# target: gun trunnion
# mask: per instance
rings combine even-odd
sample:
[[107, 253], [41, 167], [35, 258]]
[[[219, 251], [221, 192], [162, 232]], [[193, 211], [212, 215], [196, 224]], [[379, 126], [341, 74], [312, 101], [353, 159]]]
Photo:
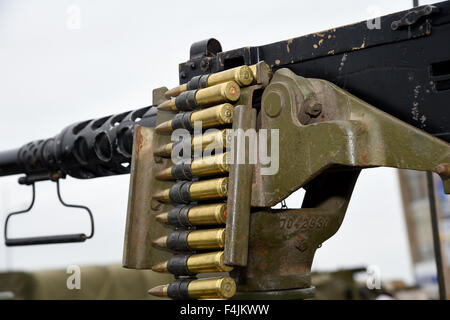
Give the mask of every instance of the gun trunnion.
[[[315, 250], [338, 230], [343, 220], [360, 169], [382, 166], [435, 172], [441, 176], [446, 194], [450, 192], [450, 124], [447, 106], [450, 99], [450, 1], [380, 17], [381, 29], [374, 29], [364, 22], [258, 47], [249, 47], [223, 52], [220, 43], [213, 38], [191, 45], [190, 60], [179, 65], [180, 87], [154, 89], [152, 106], [120, 115], [74, 124], [54, 138], [31, 143], [17, 150], [0, 155], [0, 175], [23, 173], [30, 177], [49, 172], [60, 172], [79, 178], [91, 178], [131, 172], [123, 264], [126, 268], [147, 269], [174, 274], [174, 283], [149, 290], [152, 295], [177, 299], [216, 298], [275, 299], [309, 298], [314, 292], [310, 272]], [[271, 209], [299, 188], [307, 190], [303, 203], [296, 209]], [[197, 158], [184, 154], [182, 163], [173, 163], [172, 154], [192, 148], [195, 156], [209, 151], [210, 158]], [[170, 138], [180, 128], [195, 135], [180, 142]], [[271, 163], [260, 154], [262, 137], [266, 137]], [[197, 120], [203, 121], [204, 127], [195, 132]]]

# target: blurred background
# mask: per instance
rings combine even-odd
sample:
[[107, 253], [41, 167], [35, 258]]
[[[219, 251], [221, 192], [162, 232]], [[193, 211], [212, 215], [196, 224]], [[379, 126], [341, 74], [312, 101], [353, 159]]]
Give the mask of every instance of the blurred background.
[[[151, 105], [151, 89], [163, 86], [172, 87], [178, 84], [178, 64], [188, 59], [190, 44], [213, 36], [220, 41], [224, 50], [270, 43], [360, 21], [411, 8], [412, 0], [381, 0], [249, 1], [167, 1], [67, 0], [15, 1], [0, 0], [0, 150], [16, 148], [30, 141], [53, 136], [70, 123]], [[363, 170], [341, 229], [317, 251], [312, 269], [322, 274], [347, 269], [359, 270], [355, 279], [363, 283], [368, 275], [366, 268], [373, 270], [383, 283], [401, 281], [406, 287], [419, 285], [428, 289], [425, 298], [438, 296], [425, 177], [422, 173], [404, 172], [399, 176], [398, 170], [385, 168]], [[129, 180], [128, 175], [82, 181], [70, 178], [61, 182], [62, 196], [67, 202], [85, 204], [93, 210], [96, 224], [96, 236], [87, 243], [8, 248], [0, 243], [0, 272], [24, 271], [31, 272], [53, 269], [65, 269], [70, 265], [87, 266], [121, 264]], [[10, 231], [11, 237], [84, 232], [89, 232], [89, 222], [86, 216], [77, 211], [62, 207], [57, 201], [55, 183], [44, 182], [37, 185], [37, 198], [33, 212], [13, 218]], [[8, 212], [26, 208], [31, 198], [31, 188], [17, 185], [17, 176], [0, 178], [0, 221]], [[443, 239], [445, 259], [450, 259], [450, 205], [436, 179]], [[302, 196], [300, 190], [287, 199], [287, 206], [298, 207]], [[436, 1], [419, 1], [422, 6]]]

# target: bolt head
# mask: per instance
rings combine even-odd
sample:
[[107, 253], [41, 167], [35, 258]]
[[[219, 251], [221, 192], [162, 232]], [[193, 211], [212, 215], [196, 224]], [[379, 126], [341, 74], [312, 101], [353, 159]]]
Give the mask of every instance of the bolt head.
[[320, 115], [322, 111], [322, 105], [319, 103], [314, 103], [314, 104], [307, 107], [306, 109], [306, 113], [310, 116], [314, 118]]
[[276, 91], [273, 91], [269, 93], [265, 99], [264, 104], [264, 109], [266, 113], [269, 117], [274, 117], [278, 116], [281, 112], [283, 102], [280, 93]]

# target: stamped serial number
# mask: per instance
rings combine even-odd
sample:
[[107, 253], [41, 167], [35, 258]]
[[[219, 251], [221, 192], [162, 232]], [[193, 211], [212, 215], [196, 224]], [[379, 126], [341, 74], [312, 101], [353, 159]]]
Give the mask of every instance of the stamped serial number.
[[289, 230], [293, 229], [298, 230], [317, 229], [326, 228], [328, 224], [328, 219], [321, 217], [284, 217], [280, 219], [280, 228], [282, 229]]

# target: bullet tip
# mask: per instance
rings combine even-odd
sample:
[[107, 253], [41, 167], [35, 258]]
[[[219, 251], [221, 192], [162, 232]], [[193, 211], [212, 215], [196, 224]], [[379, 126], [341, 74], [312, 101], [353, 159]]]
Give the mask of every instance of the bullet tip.
[[170, 108], [166, 106], [162, 105], [158, 106], [157, 105], [157, 109], [161, 111], [166, 111], [170, 110]]
[[159, 201], [165, 202], [164, 201], [165, 199], [164, 192], [160, 192], [156, 193], [153, 197], [155, 199]]
[[165, 297], [167, 296], [166, 291], [166, 287], [168, 286], [162, 285], [155, 287], [149, 290], [148, 293], [151, 295], [158, 297]]
[[158, 238], [152, 241], [152, 245], [155, 247], [160, 248], [166, 248], [166, 238], [168, 238], [164, 236], [159, 238]]
[[154, 151], [154, 155], [158, 156], [162, 156], [163, 157], [167, 156], [167, 154], [165, 146], [161, 146], [163, 147], [158, 148]]
[[170, 133], [174, 130], [172, 130], [171, 121], [166, 121], [156, 126], [155, 129], [156, 132], [161, 134], [162, 133]]
[[172, 110], [171, 103], [172, 100], [167, 100], [163, 102], [157, 106], [157, 109], [163, 111], [170, 111]]
[[162, 213], [160, 214], [159, 214], [155, 217], [158, 222], [166, 224], [168, 223], [168, 213]]
[[158, 264], [157, 264], [152, 267], [152, 271], [162, 273], [167, 272], [167, 262], [163, 262]]
[[165, 169], [159, 172], [155, 175], [155, 178], [159, 180], [172, 180], [171, 172], [172, 168], [172, 167]]
[[169, 99], [169, 98], [174, 97], [178, 95], [178, 91], [180, 90], [176, 90], [179, 88], [177, 87], [170, 89], [165, 93], [165, 97]]

